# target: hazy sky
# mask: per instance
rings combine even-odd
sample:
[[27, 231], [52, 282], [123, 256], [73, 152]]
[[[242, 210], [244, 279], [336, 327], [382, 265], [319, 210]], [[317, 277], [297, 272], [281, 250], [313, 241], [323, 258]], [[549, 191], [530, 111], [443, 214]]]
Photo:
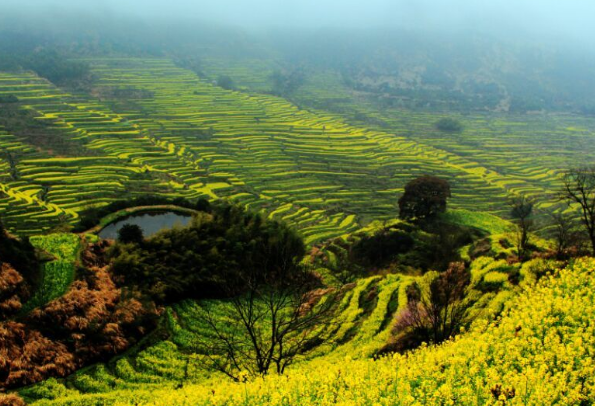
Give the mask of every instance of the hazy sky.
[[0, 0], [0, 9], [53, 10], [49, 15], [71, 10], [83, 9], [110, 15], [133, 15], [139, 17], [160, 17], [198, 19], [239, 26], [265, 28], [289, 26], [314, 28], [325, 27], [399, 27], [433, 29], [441, 29], [445, 27], [483, 29], [507, 31], [514, 29], [528, 34], [551, 38], [557, 37], [591, 43], [595, 37], [595, 0], [207, 0]]

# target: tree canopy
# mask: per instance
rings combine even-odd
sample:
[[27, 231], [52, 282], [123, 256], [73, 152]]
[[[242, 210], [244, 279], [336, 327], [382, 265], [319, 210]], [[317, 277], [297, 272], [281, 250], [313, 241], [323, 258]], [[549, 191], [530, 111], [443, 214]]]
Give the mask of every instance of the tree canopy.
[[406, 220], [431, 218], [446, 210], [447, 199], [451, 197], [450, 185], [447, 181], [434, 176], [424, 175], [409, 182], [405, 187], [404, 193], [398, 201], [400, 212], [400, 217]]
[[235, 84], [233, 80], [230, 76], [226, 75], [219, 75], [217, 79], [217, 86], [221, 87], [227, 90], [232, 90], [235, 88]]
[[118, 241], [122, 243], [133, 243], [140, 244], [144, 239], [143, 230], [137, 225], [127, 223], [122, 226], [118, 232]]
[[242, 281], [244, 275], [254, 275], [262, 281], [286, 279], [298, 269], [298, 263], [305, 255], [305, 247], [300, 235], [282, 223], [263, 219], [260, 214], [250, 213], [237, 206], [217, 206], [210, 214], [202, 213], [195, 217], [188, 227], [163, 231], [139, 244], [127, 244], [119, 243], [113, 248], [112, 253], [115, 273], [125, 285], [137, 287], [160, 302], [177, 301], [185, 297], [201, 298], [233, 295], [242, 292], [245, 287]]
[[460, 132], [464, 129], [462, 123], [457, 120], [453, 118], [447, 117], [449, 118], [444, 118], [439, 120], [435, 125], [438, 130], [445, 132]]

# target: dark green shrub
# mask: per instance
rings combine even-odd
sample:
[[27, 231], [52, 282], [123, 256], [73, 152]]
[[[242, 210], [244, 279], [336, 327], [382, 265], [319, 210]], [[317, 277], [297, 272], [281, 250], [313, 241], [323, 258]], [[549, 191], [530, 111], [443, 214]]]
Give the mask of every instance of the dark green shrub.
[[139, 244], [143, 242], [144, 238], [143, 232], [141, 228], [137, 225], [131, 224], [124, 224], [118, 232], [118, 240], [120, 243], [129, 244], [127, 243]]
[[438, 130], [445, 132], [449, 132], [453, 133], [456, 132], [460, 132], [464, 129], [462, 123], [455, 119], [451, 118], [444, 118], [437, 121], [435, 125]]

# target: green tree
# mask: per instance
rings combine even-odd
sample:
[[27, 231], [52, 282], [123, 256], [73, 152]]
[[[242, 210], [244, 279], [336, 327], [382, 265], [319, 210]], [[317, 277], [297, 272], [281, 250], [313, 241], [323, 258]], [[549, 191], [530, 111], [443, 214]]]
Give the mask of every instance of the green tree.
[[132, 243], [136, 244], [140, 244], [144, 239], [143, 231], [138, 225], [128, 224], [124, 224], [118, 232], [118, 241], [125, 244]]
[[120, 277], [125, 285], [137, 288], [161, 302], [178, 301], [185, 297], [199, 298], [228, 296], [245, 291], [246, 285], [242, 282], [243, 274], [248, 274], [266, 279], [286, 278], [288, 273], [297, 268], [305, 253], [305, 247], [302, 238], [285, 224], [265, 219], [259, 214], [247, 212], [243, 207], [220, 204], [213, 204], [211, 213], [198, 213], [187, 227], [161, 231], [141, 244], [116, 244], [111, 251], [114, 273]]
[[232, 90], [235, 88], [235, 84], [233, 80], [230, 76], [226, 75], [220, 75], [217, 79], [217, 86], [221, 87], [227, 90]]
[[426, 175], [417, 178], [406, 184], [404, 193], [398, 201], [400, 212], [400, 218], [407, 220], [418, 219], [426, 219], [434, 217], [438, 214], [445, 212], [447, 204], [447, 199], [451, 197], [450, 185], [447, 181], [434, 176]]
[[4, 104], [14, 103], [18, 103], [19, 101], [18, 97], [12, 94], [8, 94], [10, 95], [0, 95], [0, 103], [6, 103]]
[[464, 129], [462, 123], [457, 120], [453, 118], [444, 118], [437, 121], [435, 125], [438, 130], [445, 132], [460, 132]]
[[279, 96], [286, 97], [291, 95], [300, 87], [305, 83], [306, 75], [304, 69], [300, 66], [289, 71], [281, 70], [277, 70], [271, 75], [272, 85], [272, 93]]

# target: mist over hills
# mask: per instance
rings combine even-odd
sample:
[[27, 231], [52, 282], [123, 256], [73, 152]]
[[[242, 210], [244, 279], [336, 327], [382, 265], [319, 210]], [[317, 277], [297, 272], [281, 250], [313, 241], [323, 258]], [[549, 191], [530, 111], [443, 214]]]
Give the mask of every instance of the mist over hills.
[[170, 19], [119, 17], [111, 18], [108, 12], [93, 16], [71, 12], [58, 16], [51, 23], [40, 16], [5, 18], [1, 27], [0, 50], [5, 56], [0, 65], [18, 70], [18, 62], [8, 55], [54, 50], [69, 56], [133, 54], [199, 59], [215, 56], [223, 58], [264, 58], [276, 61], [282, 68], [290, 70], [297, 66], [318, 70], [331, 70], [341, 75], [346, 85], [354, 90], [373, 95], [385, 103], [416, 108], [453, 108], [457, 110], [482, 110], [519, 112], [552, 110], [594, 114], [595, 97], [591, 91], [595, 86], [595, 58], [592, 54], [581, 52], [579, 48], [564, 47], [552, 42], [514, 39], [509, 35], [501, 35], [462, 27], [441, 32], [435, 29], [358, 27], [354, 28], [245, 28], [190, 19], [174, 23]]

